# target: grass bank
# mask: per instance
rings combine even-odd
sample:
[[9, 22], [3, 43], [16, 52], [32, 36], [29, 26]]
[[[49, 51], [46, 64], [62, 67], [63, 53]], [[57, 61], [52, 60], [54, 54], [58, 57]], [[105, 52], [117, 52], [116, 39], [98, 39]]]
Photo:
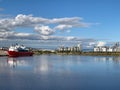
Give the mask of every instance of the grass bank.
[[53, 51], [55, 52], [47, 51], [34, 51], [34, 54], [37, 55], [47, 54], [51, 54], [64, 55], [83, 55], [96, 56], [120, 56], [120, 52], [77, 52], [73, 51], [75, 52], [67, 51]]

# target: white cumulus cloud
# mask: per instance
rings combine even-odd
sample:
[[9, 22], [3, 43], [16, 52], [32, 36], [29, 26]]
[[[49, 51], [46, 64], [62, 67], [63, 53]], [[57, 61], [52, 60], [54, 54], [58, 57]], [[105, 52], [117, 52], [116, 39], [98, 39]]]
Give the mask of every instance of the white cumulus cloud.
[[56, 30], [63, 30], [67, 29], [72, 28], [72, 25], [59, 25], [54, 28]]
[[[86, 27], [90, 25], [89, 23], [86, 23], [81, 20], [84, 20], [80, 17], [73, 17], [57, 18], [51, 18], [53, 19], [39, 17], [35, 17], [32, 15], [28, 15], [18, 14], [16, 17], [12, 18], [8, 18], [0, 19], [0, 38], [13, 39], [33, 39], [31, 40], [36, 39], [38, 40], [39, 38], [40, 40], [43, 39], [67, 39], [65, 40], [73, 39], [77, 39], [74, 37], [60, 37], [59, 35], [59, 37], [55, 35], [55, 32], [59, 30], [65, 30], [67, 31], [69, 29], [73, 30], [70, 28], [82, 27]], [[37, 32], [35, 33], [36, 32], [32, 33], [24, 32], [20, 31], [22, 32], [17, 32], [18, 27], [19, 28], [31, 28]], [[52, 25], [52, 29], [51, 27]]]
[[105, 46], [106, 44], [106, 42], [102, 41], [98, 41], [97, 44], [97, 46]]
[[35, 27], [35, 31], [36, 31], [42, 35], [48, 35], [46, 36], [51, 35], [54, 33], [54, 29], [53, 31], [49, 26], [37, 26]]

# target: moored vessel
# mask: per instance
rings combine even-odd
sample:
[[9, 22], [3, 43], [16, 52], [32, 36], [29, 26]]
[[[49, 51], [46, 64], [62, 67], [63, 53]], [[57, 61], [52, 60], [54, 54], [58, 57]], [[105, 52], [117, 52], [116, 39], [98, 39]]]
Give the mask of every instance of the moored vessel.
[[7, 52], [8, 52], [8, 56], [14, 57], [23, 56], [32, 56], [33, 54], [33, 52], [28, 49], [28, 48], [23, 45], [16, 44], [11, 46], [10, 47]]

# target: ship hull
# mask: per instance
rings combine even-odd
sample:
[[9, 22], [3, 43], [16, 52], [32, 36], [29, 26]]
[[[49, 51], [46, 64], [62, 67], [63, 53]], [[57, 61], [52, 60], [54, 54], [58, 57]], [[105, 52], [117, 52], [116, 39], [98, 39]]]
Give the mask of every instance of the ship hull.
[[22, 52], [10, 51], [6, 51], [8, 52], [8, 56], [13, 57], [26, 56], [32, 56], [33, 54], [33, 52]]

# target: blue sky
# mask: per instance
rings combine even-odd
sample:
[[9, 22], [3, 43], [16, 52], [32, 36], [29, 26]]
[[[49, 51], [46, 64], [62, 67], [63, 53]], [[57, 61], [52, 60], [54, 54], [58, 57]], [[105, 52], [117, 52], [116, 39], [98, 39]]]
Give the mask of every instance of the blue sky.
[[[45, 40], [46, 38], [48, 39], [49, 37], [46, 37], [46, 35], [58, 37], [68, 37], [84, 39], [90, 39], [91, 41], [91, 39], [99, 41], [111, 41], [115, 42], [116, 41], [120, 41], [120, 37], [119, 33], [120, 25], [119, 26], [120, 18], [120, 11], [119, 13], [120, 5], [120, 1], [118, 0], [0, 0], [0, 6], [1, 20], [2, 20], [6, 18], [13, 19], [22, 13], [21, 18], [23, 14], [24, 15], [27, 16], [32, 15], [31, 17], [35, 18], [38, 17], [46, 19], [53, 19], [58, 18], [56, 19], [67, 18], [76, 18], [74, 17], [80, 18], [76, 21], [80, 24], [81, 22], [85, 24], [86, 25], [80, 26], [70, 26], [71, 24], [63, 29], [61, 30], [56, 30], [54, 31], [56, 24], [57, 23], [47, 24], [45, 22], [44, 26], [49, 26], [47, 27], [42, 27], [40, 22], [40, 26], [36, 29], [39, 33], [39, 35], [43, 37], [43, 32], [44, 32], [45, 35]], [[27, 39], [30, 37], [35, 37], [33, 34], [36, 34], [35, 27], [32, 27], [33, 26], [32, 24], [26, 26], [22, 26], [20, 23], [20, 25], [12, 26], [8, 25], [10, 29], [10, 26], [12, 30], [13, 28], [15, 33], [11, 33], [17, 35], [12, 35], [16, 38], [22, 37], [22, 39], [26, 38], [25, 34], [24, 37], [20, 36], [19, 32], [20, 33], [23, 34], [25, 33], [30, 34], [32, 33]], [[45, 28], [49, 29], [49, 32], [46, 32], [42, 31], [41, 32], [41, 27], [45, 29]], [[13, 39], [13, 37], [9, 36], [8, 32], [7, 35], [5, 38]], [[3, 33], [7, 32], [6, 31], [2, 32]], [[60, 25], [61, 25], [61, 23], [57, 24]], [[68, 22], [67, 24], [64, 25], [68, 25]], [[2, 33], [1, 38], [3, 34]], [[32, 25], [31, 27], [30, 26], [31, 25]]]

